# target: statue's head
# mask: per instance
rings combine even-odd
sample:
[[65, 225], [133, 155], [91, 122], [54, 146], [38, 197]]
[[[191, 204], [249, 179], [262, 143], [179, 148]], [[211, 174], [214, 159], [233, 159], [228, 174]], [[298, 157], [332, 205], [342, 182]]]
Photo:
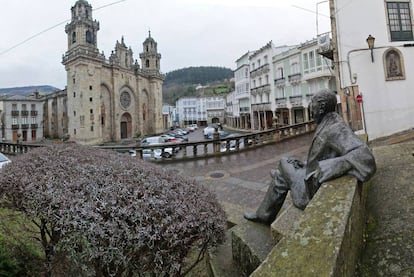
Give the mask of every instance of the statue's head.
[[312, 97], [311, 106], [311, 110], [312, 116], [316, 121], [319, 124], [322, 120], [325, 115], [330, 112], [334, 112], [336, 110], [337, 100], [336, 95], [333, 91], [327, 89], [323, 90], [322, 90], [317, 93]]

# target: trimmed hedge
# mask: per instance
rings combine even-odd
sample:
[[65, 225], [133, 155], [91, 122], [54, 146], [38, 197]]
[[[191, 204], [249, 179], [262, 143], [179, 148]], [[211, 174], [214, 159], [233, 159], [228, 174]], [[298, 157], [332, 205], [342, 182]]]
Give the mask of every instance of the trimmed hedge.
[[176, 276], [182, 274], [182, 267], [185, 258], [192, 247], [199, 247], [202, 255], [207, 248], [215, 245], [224, 239], [225, 223], [225, 214], [213, 194], [193, 180], [188, 179], [150, 163], [118, 153], [74, 144], [61, 144], [48, 147], [37, 148], [26, 154], [16, 157], [13, 162], [3, 168], [0, 178], [0, 205], [22, 213], [38, 227], [37, 235], [45, 253], [45, 274], [49, 276], [63, 272], [72, 275], [114, 276], [151, 274]]

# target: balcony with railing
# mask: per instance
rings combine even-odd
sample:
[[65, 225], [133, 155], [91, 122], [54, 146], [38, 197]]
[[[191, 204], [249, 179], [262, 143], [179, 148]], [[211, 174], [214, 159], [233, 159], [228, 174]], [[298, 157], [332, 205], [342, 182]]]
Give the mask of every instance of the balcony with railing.
[[12, 124], [11, 126], [12, 130], [16, 130], [19, 129], [19, 124]]
[[252, 104], [252, 111], [266, 111], [271, 110], [271, 103], [269, 102], [266, 103]]
[[241, 115], [242, 114], [249, 114], [250, 112], [250, 107], [240, 107], [239, 111]]
[[37, 129], [39, 125], [37, 124], [31, 124], [31, 129]]
[[99, 53], [99, 50], [89, 47], [79, 47], [79, 48], [69, 51], [64, 55], [62, 57], [62, 63], [65, 64], [79, 57], [85, 57], [95, 59], [101, 62], [105, 62], [109, 64], [109, 60], [105, 60], [105, 58], [104, 54]]
[[12, 110], [11, 113], [12, 116], [19, 116], [20, 112], [19, 114], [19, 111], [15, 110]]
[[268, 63], [265, 64], [250, 72], [250, 76], [251, 78], [255, 78], [264, 74], [268, 73], [270, 71], [270, 67]]
[[291, 84], [295, 84], [300, 83], [302, 75], [300, 74], [302, 73], [294, 73], [296, 74], [292, 74], [288, 76], [288, 80]]
[[21, 124], [21, 128], [24, 129], [28, 129], [29, 128], [29, 124]]
[[28, 116], [29, 115], [29, 111], [27, 110], [22, 110], [21, 113], [22, 116]]
[[306, 94], [306, 100], [307, 102], [311, 102], [311, 99], [313, 96], [312, 92], [311, 94]]
[[276, 86], [279, 87], [285, 86], [286, 80], [284, 77], [280, 77], [282, 78], [278, 78], [274, 80]]
[[38, 111], [34, 110], [31, 110], [30, 113], [31, 116], [37, 116], [38, 115]]
[[293, 107], [298, 107], [303, 105], [302, 102], [302, 95], [297, 95], [299, 96], [290, 96], [289, 99], [290, 102]]
[[271, 89], [270, 88], [270, 84], [265, 84], [267, 85], [264, 85], [251, 89], [251, 94], [253, 95], [265, 93], [270, 93]]
[[287, 101], [286, 97], [281, 97], [283, 98], [276, 98], [276, 104], [277, 108], [286, 108], [287, 106]]

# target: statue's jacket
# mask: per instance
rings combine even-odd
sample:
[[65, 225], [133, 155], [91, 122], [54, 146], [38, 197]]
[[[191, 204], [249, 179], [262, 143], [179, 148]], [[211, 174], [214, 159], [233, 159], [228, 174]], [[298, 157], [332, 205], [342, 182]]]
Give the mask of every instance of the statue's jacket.
[[321, 164], [331, 167], [332, 175], [331, 179], [348, 174], [356, 177], [359, 181], [364, 182], [373, 176], [376, 170], [375, 158], [369, 148], [350, 128], [336, 112], [332, 112], [325, 115], [316, 130], [308, 153], [308, 157], [306, 165], [306, 176], [305, 176], [308, 193], [310, 198], [315, 194], [320, 185], [318, 178], [308, 178], [312, 173], [316, 171]]

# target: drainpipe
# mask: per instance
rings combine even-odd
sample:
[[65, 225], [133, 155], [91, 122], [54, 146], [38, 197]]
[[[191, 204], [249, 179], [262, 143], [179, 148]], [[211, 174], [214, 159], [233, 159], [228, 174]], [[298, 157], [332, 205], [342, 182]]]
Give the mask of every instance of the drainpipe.
[[337, 92], [341, 99], [342, 115], [345, 122], [349, 125], [348, 119], [347, 98], [346, 94], [344, 92], [341, 87], [341, 80], [340, 65], [338, 49], [338, 38], [335, 7], [335, 0], [329, 0], [330, 13], [331, 25], [332, 40], [333, 54], [333, 61], [335, 68], [335, 80]]

